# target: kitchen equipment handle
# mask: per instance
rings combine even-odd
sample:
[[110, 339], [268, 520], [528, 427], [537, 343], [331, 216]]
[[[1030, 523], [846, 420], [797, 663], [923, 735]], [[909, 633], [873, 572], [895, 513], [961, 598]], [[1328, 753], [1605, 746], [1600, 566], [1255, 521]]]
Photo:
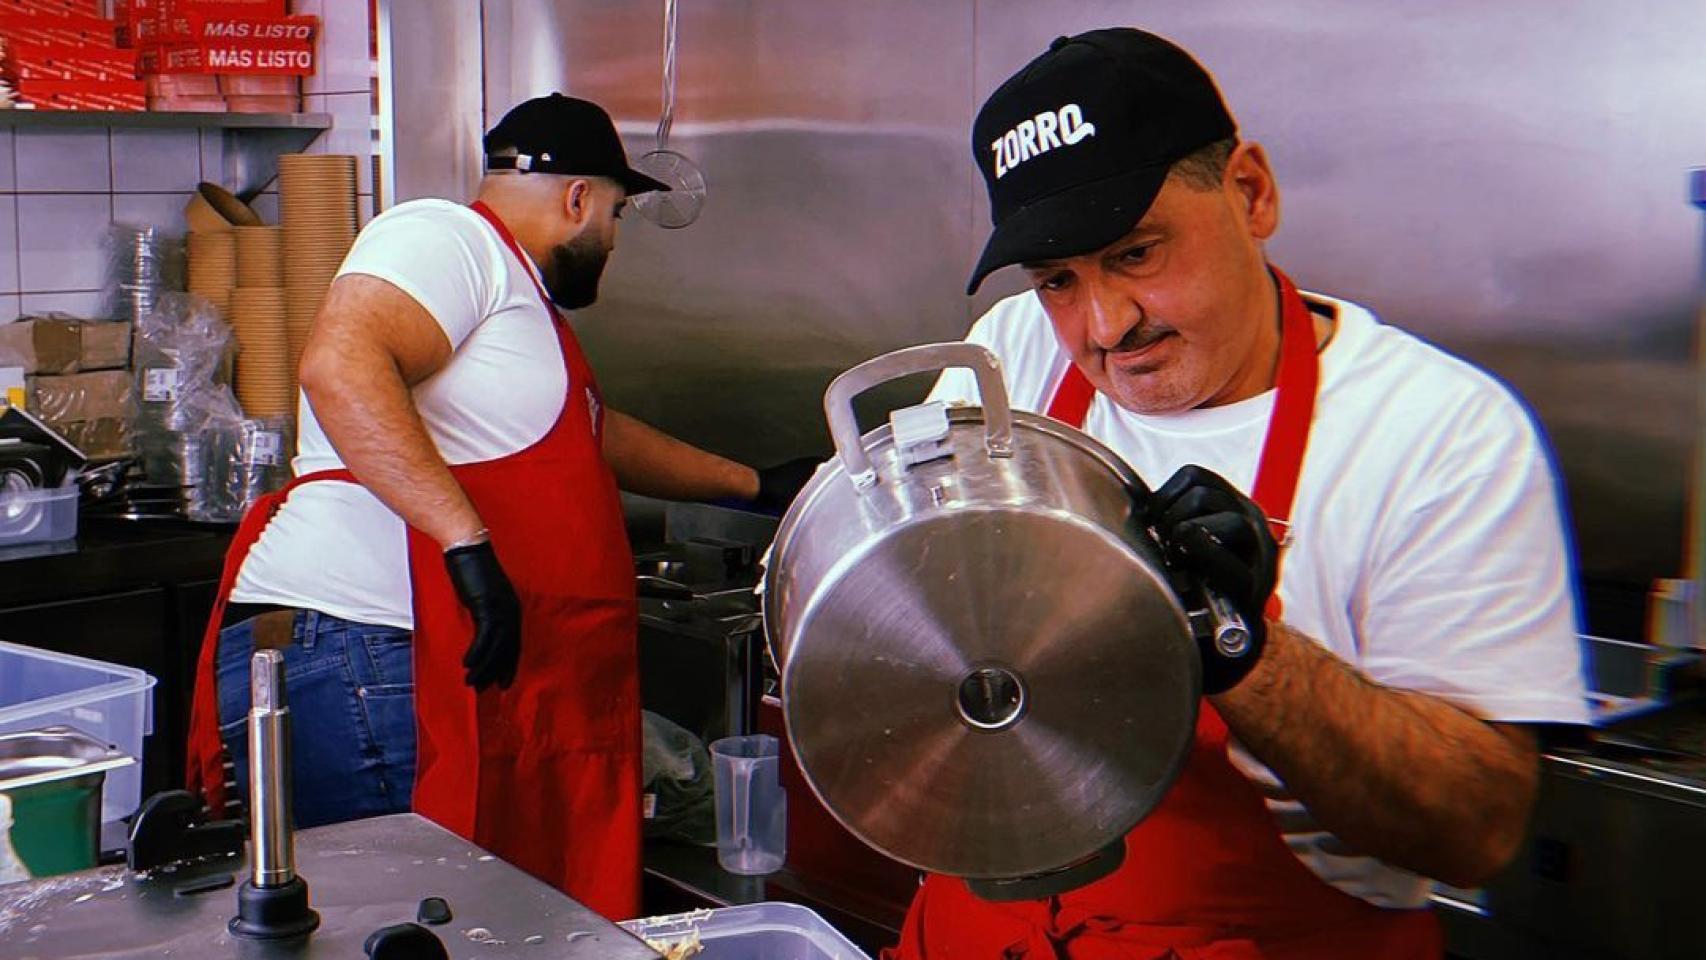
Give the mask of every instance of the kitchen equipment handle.
[[248, 715], [252, 877], [253, 885], [260, 888], [286, 887], [295, 877], [291, 815], [290, 729], [283, 655], [276, 649], [255, 650], [251, 658], [251, 709]]
[[752, 845], [751, 836], [751, 780], [757, 769], [757, 762], [743, 759], [735, 762], [736, 775], [733, 782], [733, 796], [731, 800], [733, 822], [731, 831], [733, 844], [738, 856], [743, 858]]
[[1213, 640], [1216, 650], [1221, 656], [1231, 659], [1241, 658], [1250, 650], [1251, 636], [1247, 623], [1231, 601], [1217, 591], [1205, 588]]
[[991, 458], [1011, 457], [1012, 416], [998, 358], [985, 347], [963, 341], [920, 345], [891, 352], [862, 363], [835, 378], [825, 395], [824, 406], [834, 444], [842, 464], [858, 490], [871, 486], [878, 479], [864, 447], [852, 404], [854, 398], [872, 387], [908, 375], [960, 367], [971, 369], [976, 377], [986, 430], [985, 446]]

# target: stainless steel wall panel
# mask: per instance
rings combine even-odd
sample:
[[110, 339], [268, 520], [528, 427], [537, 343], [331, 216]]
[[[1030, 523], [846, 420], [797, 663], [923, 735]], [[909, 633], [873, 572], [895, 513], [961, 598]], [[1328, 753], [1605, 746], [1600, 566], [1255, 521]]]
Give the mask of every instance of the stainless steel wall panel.
[[[834, 374], [878, 352], [926, 339], [957, 338], [970, 321], [958, 251], [965, 246], [974, 197], [963, 139], [972, 96], [971, 1], [826, 4], [804, 0], [763, 3], [726, 1], [680, 5], [678, 110], [671, 146], [698, 160], [710, 189], [701, 220], [684, 230], [664, 231], [629, 214], [596, 305], [580, 313], [576, 325], [615, 406], [726, 454], [758, 462], [829, 449], [821, 412], [821, 393]], [[558, 89], [598, 101], [616, 115], [631, 156], [652, 148], [659, 105], [662, 51], [662, 4], [532, 0], [486, 0], [488, 111], [499, 87], [504, 104]], [[559, 29], [561, 59], [543, 64], [534, 38], [506, 47], [506, 37], [530, 38]], [[872, 398], [872, 409], [918, 395], [915, 383]]]
[[[1701, 234], [1684, 189], [1686, 169], [1706, 163], [1706, 72], [1699, 69], [1698, 38], [1706, 33], [1706, 5], [1670, 0], [1636, 5], [1442, 2], [1426, 6], [1294, 0], [1266, 4], [1122, 2], [1111, 0], [944, 0], [833, 4], [805, 0], [683, 0], [680, 24], [681, 87], [675, 145], [702, 161], [711, 190], [703, 219], [682, 232], [626, 221], [601, 302], [579, 324], [614, 403], [712, 449], [760, 461], [824, 445], [818, 394], [836, 370], [897, 345], [958, 335], [996, 296], [1019, 289], [1019, 277], [998, 274], [973, 301], [960, 290], [989, 222], [966, 140], [980, 99], [1057, 34], [1119, 23], [1146, 26], [1183, 42], [1217, 74], [1247, 135], [1268, 145], [1285, 196], [1285, 221], [1271, 253], [1305, 285], [1364, 302], [1386, 318], [1483, 365], [1527, 396], [1564, 465], [1584, 574], [1638, 593], [1650, 579], [1680, 571], [1687, 470], [1696, 436], [1692, 306], [1697, 293]], [[661, 64], [662, 0], [484, 0], [487, 117], [522, 98], [558, 88], [610, 105], [633, 153], [651, 147]], [[918, 396], [917, 382], [875, 398], [872, 407]]]

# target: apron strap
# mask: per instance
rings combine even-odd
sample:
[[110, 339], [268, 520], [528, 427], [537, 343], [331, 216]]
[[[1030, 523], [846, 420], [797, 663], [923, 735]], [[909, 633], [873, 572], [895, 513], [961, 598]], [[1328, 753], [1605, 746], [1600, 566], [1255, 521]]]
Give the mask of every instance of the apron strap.
[[469, 206], [490, 224], [511, 253], [520, 263], [532, 283], [544, 306], [548, 316], [554, 320], [561, 321], [562, 317], [555, 303], [550, 299], [534, 269], [530, 265], [529, 258], [505, 223], [489, 206], [482, 201], [476, 200]]
[[186, 784], [192, 793], [200, 793], [213, 817], [222, 818], [226, 811], [224, 772], [225, 757], [219, 729], [215, 668], [219, 635], [231, 594], [246, 557], [274, 515], [294, 489], [307, 483], [323, 481], [357, 482], [348, 469], [332, 469], [295, 477], [280, 490], [260, 496], [244, 515], [227, 550], [213, 607], [206, 625], [198, 658], [188, 734]]

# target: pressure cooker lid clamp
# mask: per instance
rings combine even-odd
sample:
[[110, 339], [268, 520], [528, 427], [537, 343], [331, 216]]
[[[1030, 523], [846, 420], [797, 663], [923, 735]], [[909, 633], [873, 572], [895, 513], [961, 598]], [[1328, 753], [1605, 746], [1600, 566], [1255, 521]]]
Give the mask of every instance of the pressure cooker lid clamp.
[[[1012, 457], [1012, 416], [998, 358], [984, 346], [964, 342], [921, 345], [895, 351], [858, 365], [837, 377], [826, 392], [824, 406], [838, 458], [859, 491], [877, 484], [878, 476], [865, 449], [852, 404], [853, 398], [874, 386], [906, 375], [965, 367], [974, 372], [983, 406], [985, 426], [985, 448], [991, 459]], [[914, 448], [909, 452], [896, 425], [895, 438], [904, 466], [948, 455], [947, 442], [949, 427], [945, 404], [934, 403], [895, 412], [909, 432], [906, 440]]]

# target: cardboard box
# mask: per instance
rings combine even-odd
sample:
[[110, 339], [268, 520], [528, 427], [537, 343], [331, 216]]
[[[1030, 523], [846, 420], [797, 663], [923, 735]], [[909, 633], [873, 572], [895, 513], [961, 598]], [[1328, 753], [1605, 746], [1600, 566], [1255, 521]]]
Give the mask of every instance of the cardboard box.
[[[152, 28], [143, 26], [145, 22], [177, 15], [188, 15], [212, 19], [253, 17], [266, 18], [285, 18], [289, 13], [286, 0], [221, 0], [215, 3], [204, 0], [117, 0], [113, 11], [116, 19], [116, 38], [120, 46], [140, 46], [143, 42], [138, 35]], [[1, 4], [20, 0], [0, 0]], [[356, 0], [338, 0], [338, 2], [356, 2]]]
[[[209, 16], [233, 16], [240, 15], [270, 17], [285, 17], [289, 13], [287, 0], [139, 0], [145, 3], [150, 3], [165, 11], [198, 13]], [[349, 2], [349, 0], [336, 0], [336, 2]]]
[[176, 74], [235, 73], [278, 76], [306, 76], [315, 73], [314, 43], [293, 41], [220, 40], [146, 47], [141, 50], [140, 67], [144, 74]]
[[16, 43], [11, 46], [11, 60], [14, 76], [19, 80], [94, 80], [98, 81], [133, 80], [137, 77], [136, 51], [90, 49], [64, 44], [40, 44]]
[[90, 420], [62, 422], [52, 425], [66, 440], [75, 446], [90, 460], [110, 460], [133, 456], [136, 452], [132, 421], [126, 418], [99, 418]]
[[43, 19], [105, 19], [100, 0], [0, 0], [0, 13], [12, 14]]
[[5, 0], [0, 0], [0, 35], [12, 43], [73, 46], [93, 50], [111, 51], [116, 49], [115, 21], [78, 15], [56, 16], [23, 13], [14, 8], [4, 6]]
[[20, 80], [15, 85], [16, 99], [37, 109], [52, 110], [137, 111], [145, 109], [147, 100], [142, 80]]
[[122, 370], [129, 368], [132, 352], [133, 328], [130, 323], [121, 321], [91, 321], [79, 325], [80, 340], [78, 367], [80, 371]]
[[180, 10], [175, 10], [159, 16], [140, 19], [136, 24], [135, 39], [139, 45], [225, 40], [311, 42], [314, 38], [320, 21], [313, 15], [273, 17], [242, 14], [217, 16]]
[[107, 419], [130, 419], [135, 413], [135, 379], [129, 371], [115, 370], [54, 376], [42, 376], [27, 378], [29, 410], [52, 424]]
[[0, 325], [0, 366], [21, 366], [27, 375], [77, 373], [81, 352], [81, 332], [76, 321], [49, 319], [22, 319], [11, 323]]

